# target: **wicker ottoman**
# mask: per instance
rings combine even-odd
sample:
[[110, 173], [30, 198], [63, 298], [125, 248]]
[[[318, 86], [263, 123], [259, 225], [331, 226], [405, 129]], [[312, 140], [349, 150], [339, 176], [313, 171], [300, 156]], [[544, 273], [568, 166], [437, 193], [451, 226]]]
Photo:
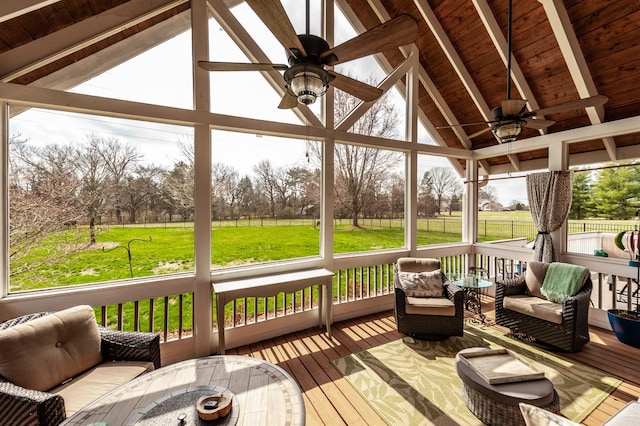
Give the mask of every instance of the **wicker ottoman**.
[[551, 382], [547, 378], [520, 382], [491, 385], [476, 373], [461, 359], [459, 354], [471, 351], [486, 350], [490, 348], [470, 348], [459, 352], [456, 358], [456, 370], [462, 381], [462, 394], [466, 405], [473, 414], [486, 424], [491, 425], [525, 425], [518, 403], [522, 402], [540, 407], [551, 412], [558, 414], [560, 410], [559, 397]]

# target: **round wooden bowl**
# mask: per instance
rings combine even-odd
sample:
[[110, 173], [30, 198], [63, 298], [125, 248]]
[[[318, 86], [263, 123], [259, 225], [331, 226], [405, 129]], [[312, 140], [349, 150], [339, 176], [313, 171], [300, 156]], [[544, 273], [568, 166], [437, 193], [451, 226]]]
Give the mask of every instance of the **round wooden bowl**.
[[229, 414], [232, 409], [233, 392], [226, 391], [220, 392], [199, 398], [196, 404], [199, 417], [203, 420], [208, 421], [215, 420]]

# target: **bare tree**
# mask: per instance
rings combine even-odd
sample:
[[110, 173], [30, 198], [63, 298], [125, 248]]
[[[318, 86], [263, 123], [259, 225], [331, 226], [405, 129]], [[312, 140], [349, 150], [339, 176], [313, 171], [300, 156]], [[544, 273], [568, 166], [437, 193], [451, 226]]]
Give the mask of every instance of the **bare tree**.
[[129, 223], [138, 223], [138, 213], [156, 197], [159, 192], [159, 186], [163, 172], [158, 166], [138, 166], [134, 172], [125, 176], [119, 186], [121, 190], [122, 208], [129, 212]]
[[418, 213], [427, 217], [433, 217], [438, 210], [437, 203], [433, 195], [433, 184], [431, 175], [427, 172], [423, 176], [420, 182], [418, 190]]
[[193, 142], [191, 141], [178, 140], [178, 144], [181, 154], [181, 158], [174, 164], [173, 169], [167, 172], [164, 177], [162, 184], [162, 199], [170, 218], [174, 213], [181, 215], [182, 219], [186, 220], [194, 216], [195, 204], [195, 196], [194, 192], [195, 172], [194, 166], [195, 154]]
[[255, 186], [268, 205], [268, 208], [272, 217], [276, 217], [276, 207], [278, 196], [278, 190], [276, 180], [276, 172], [271, 164], [269, 160], [263, 160], [254, 166], [253, 170], [255, 175], [256, 182]]
[[163, 190], [163, 199], [170, 216], [175, 213], [181, 215], [185, 221], [193, 216], [195, 206], [194, 191], [194, 167], [183, 161], [180, 161], [174, 165], [173, 169], [166, 173], [162, 186]]
[[459, 192], [461, 186], [459, 177], [451, 169], [443, 167], [435, 167], [429, 171], [425, 172], [426, 176], [428, 173], [431, 184], [431, 187], [436, 203], [438, 214], [440, 211], [442, 206], [442, 202], [448, 197], [458, 192]]
[[[343, 144], [335, 144], [335, 190], [337, 207], [348, 211], [352, 218], [352, 226], [359, 227], [359, 218], [366, 205], [374, 201], [371, 197], [380, 192], [380, 188], [384, 185], [393, 170], [401, 160], [402, 155], [396, 152], [374, 148]], [[354, 124], [350, 130], [355, 133], [372, 136], [392, 138], [396, 135], [399, 120], [397, 111], [389, 96], [385, 95], [370, 107], [368, 111]], [[336, 122], [342, 120], [360, 101], [345, 92], [335, 90], [335, 110]], [[321, 158], [319, 145], [309, 145], [311, 155], [317, 158]]]
[[[73, 162], [74, 151], [70, 146], [49, 145], [42, 147], [28, 146], [28, 141], [17, 135], [9, 137], [9, 203], [10, 275], [14, 276], [50, 263], [82, 248], [80, 228], [75, 226], [81, 218], [76, 200], [80, 185]], [[38, 256], [29, 256], [34, 250], [38, 250]]]
[[233, 217], [237, 202], [237, 188], [239, 181], [239, 173], [231, 166], [220, 163], [214, 163], [212, 166], [212, 215], [219, 218]]
[[[99, 154], [104, 163], [104, 167], [108, 175], [108, 178], [102, 188], [105, 199], [115, 212], [117, 222], [122, 223], [122, 211], [127, 205], [131, 208], [131, 174], [139, 163], [142, 157], [133, 145], [126, 143], [121, 143], [118, 139], [114, 138], [103, 139], [91, 135], [89, 143], [89, 149], [94, 150]], [[130, 215], [129, 219], [130, 223], [135, 223], [135, 218]], [[128, 177], [128, 182], [124, 182], [125, 177]]]

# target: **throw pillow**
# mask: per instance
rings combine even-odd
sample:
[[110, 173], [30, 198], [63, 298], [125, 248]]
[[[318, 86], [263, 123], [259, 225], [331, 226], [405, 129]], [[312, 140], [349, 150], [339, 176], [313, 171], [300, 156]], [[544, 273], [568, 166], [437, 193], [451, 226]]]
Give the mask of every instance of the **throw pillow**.
[[443, 297], [443, 290], [441, 274], [441, 270], [438, 269], [430, 272], [399, 272], [399, 277], [400, 283], [408, 298], [409, 297]]
[[579, 426], [579, 424], [561, 416], [550, 412], [539, 407], [524, 403], [520, 403], [519, 406], [527, 426]]

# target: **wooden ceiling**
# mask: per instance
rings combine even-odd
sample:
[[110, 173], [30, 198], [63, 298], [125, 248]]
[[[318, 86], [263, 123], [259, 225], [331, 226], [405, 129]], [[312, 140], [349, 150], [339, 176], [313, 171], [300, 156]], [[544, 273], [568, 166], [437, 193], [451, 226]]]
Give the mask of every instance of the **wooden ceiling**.
[[[550, 115], [543, 118], [556, 121], [545, 133], [555, 133], [640, 116], [640, 2], [636, 0], [513, 0], [511, 97], [527, 99], [530, 111], [545, 108], [596, 95], [606, 95], [610, 100], [601, 108], [593, 108]], [[419, 50], [421, 69], [419, 104], [422, 116], [436, 144], [475, 150], [498, 145], [491, 131], [469, 140], [469, 135], [488, 127], [481, 122], [492, 119], [491, 110], [506, 98], [507, 82], [506, 68], [507, 10], [508, 0], [344, 0], [340, 9], [361, 28], [371, 28], [402, 13], [409, 13], [419, 21], [420, 36], [416, 43]], [[36, 84], [49, 75], [188, 10], [190, 6], [188, 0], [23, 0], [0, 6], [0, 74], [2, 81], [24, 85]], [[628, 132], [627, 134], [583, 140], [570, 146], [571, 155], [583, 158], [585, 162], [601, 162], [640, 157], [631, 147], [640, 146], [640, 133]], [[533, 147], [485, 157], [483, 167], [496, 172], [507, 166], [510, 170], [526, 169], [524, 164], [547, 158], [548, 149]], [[384, 52], [385, 60], [394, 67], [405, 58], [400, 49]], [[523, 141], [541, 136], [539, 130], [525, 129], [517, 139]], [[436, 127], [478, 122], [482, 124], [442, 129]], [[228, 7], [237, 4], [241, 0], [226, 0]], [[95, 29], [93, 22], [98, 22], [106, 28]], [[115, 18], [128, 14], [125, 20]]]

